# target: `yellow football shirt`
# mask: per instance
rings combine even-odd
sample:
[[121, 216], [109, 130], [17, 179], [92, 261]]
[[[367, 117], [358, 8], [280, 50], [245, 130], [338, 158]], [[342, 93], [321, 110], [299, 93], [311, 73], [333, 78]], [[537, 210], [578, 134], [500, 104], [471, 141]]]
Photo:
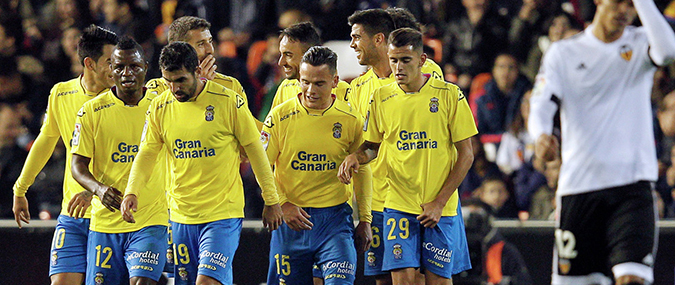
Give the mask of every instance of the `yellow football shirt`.
[[[350, 89], [347, 97], [350, 104], [364, 117], [366, 116], [371, 98], [374, 91], [380, 87], [396, 82], [393, 72], [387, 77], [379, 78], [375, 73], [371, 67], [366, 73], [354, 79], [350, 84]], [[384, 204], [386, 193], [386, 167], [382, 161], [386, 151], [385, 149], [380, 149], [378, 153], [378, 157], [369, 164], [371, 166], [373, 174], [373, 183], [372, 206], [373, 211], [382, 212], [384, 208]], [[431, 59], [427, 59], [422, 67], [422, 73], [430, 74], [435, 78], [442, 80], [443, 76], [441, 68]]]
[[[366, 122], [367, 126], [364, 137], [368, 141], [381, 143], [380, 151], [385, 150], [386, 156], [384, 160], [387, 172], [386, 183], [388, 187], [384, 207], [412, 214], [422, 214], [420, 205], [431, 201], [436, 198], [457, 159], [457, 151], [453, 143], [469, 138], [478, 133], [465, 96], [457, 86], [432, 77], [427, 80], [419, 92], [405, 93], [396, 82], [382, 87], [374, 92]], [[455, 191], [443, 210], [443, 216], [453, 216], [457, 214], [458, 193]]]
[[[297, 97], [298, 94], [302, 92], [299, 80], [297, 79], [286, 79], [281, 82], [275, 94], [272, 104], [271, 109], [290, 99]], [[350, 86], [347, 82], [340, 80], [338, 83], [337, 87], [333, 88], [331, 92], [336, 95], [336, 98], [341, 101], [347, 101], [347, 95], [349, 91]]]
[[[145, 124], [145, 115], [154, 94], [147, 91], [144, 98], [135, 106], [128, 106], [113, 93], [113, 89], [85, 103], [77, 116], [72, 142], [73, 146], [72, 153], [91, 158], [89, 169], [97, 180], [102, 183], [114, 187], [124, 194], [133, 160], [138, 152], [142, 132]], [[90, 229], [97, 232], [108, 233], [122, 233], [136, 231], [148, 226], [169, 224], [165, 194], [163, 186], [164, 182], [160, 176], [152, 175], [150, 181], [142, 188], [143, 199], [139, 199], [138, 211], [133, 215], [137, 223], [128, 223], [124, 221], [119, 211], [111, 212], [103, 205], [97, 196], [92, 201], [92, 214]], [[165, 169], [157, 167], [153, 172], [161, 172]]]
[[274, 166], [274, 176], [280, 196], [280, 205], [287, 201], [301, 207], [310, 207], [321, 208], [334, 206], [347, 202], [352, 196], [351, 185], [345, 185], [339, 181], [337, 175], [338, 167], [348, 154], [356, 151], [363, 141], [363, 119], [345, 102], [337, 100], [326, 110], [316, 110], [305, 108], [296, 95], [296, 100], [289, 100], [271, 110], [264, 124], [261, 134], [261, 139], [270, 161]]
[[[248, 106], [247, 98], [246, 94], [241, 84], [236, 78], [219, 73], [216, 72], [213, 80], [212, 81], [233, 90], [242, 96], [242, 98]], [[167, 81], [162, 78], [156, 78], [148, 81], [145, 86], [152, 92], [157, 96], [163, 93], [164, 91], [169, 89], [169, 85]]]
[[151, 152], [157, 152], [164, 146], [169, 157], [168, 162], [173, 182], [168, 188], [169, 207], [172, 221], [185, 224], [200, 224], [230, 218], [244, 218], [243, 208], [244, 204], [243, 187], [239, 171], [239, 146], [258, 142], [259, 135], [252, 116], [241, 95], [228, 88], [207, 80], [203, 90], [195, 99], [187, 102], [176, 101], [169, 89], [152, 101], [147, 117], [147, 129], [141, 143], [141, 151], [147, 149]]
[[[67, 153], [71, 153], [71, 140], [73, 133], [77, 114], [84, 103], [96, 97], [100, 93], [95, 93], [85, 90], [81, 83], [83, 75], [76, 78], [54, 85], [50, 92], [47, 110], [45, 114], [44, 121], [40, 131], [41, 135], [45, 135], [49, 137], [61, 137], [64, 142]], [[64, 175], [63, 194], [63, 198], [61, 208], [61, 215], [69, 215], [67, 211], [68, 204], [74, 195], [85, 190], [72, 176], [71, 169], [71, 156], [67, 155]], [[20, 194], [25, 193], [29, 186], [33, 184], [34, 180], [38, 173], [27, 173], [18, 178], [14, 190], [15, 194]], [[84, 218], [91, 218], [91, 211], [86, 211]], [[100, 92], [105, 92], [109, 89], [107, 89]]]

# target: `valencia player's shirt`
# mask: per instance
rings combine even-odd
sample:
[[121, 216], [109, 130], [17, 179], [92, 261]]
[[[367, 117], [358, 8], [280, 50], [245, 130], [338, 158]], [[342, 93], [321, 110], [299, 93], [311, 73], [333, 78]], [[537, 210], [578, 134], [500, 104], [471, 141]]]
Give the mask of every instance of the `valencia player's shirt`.
[[298, 97], [293, 100], [289, 100], [272, 109], [264, 123], [261, 138], [271, 163], [274, 164], [274, 174], [280, 196], [280, 205], [287, 201], [301, 207], [315, 207], [319, 208], [335, 206], [347, 202], [352, 196], [351, 185], [345, 185], [338, 180], [337, 173], [339, 166], [347, 155], [356, 151], [363, 141], [363, 119], [346, 103], [336, 99], [327, 110], [317, 110], [305, 108]]
[[[350, 88], [347, 98], [348, 102], [365, 118], [366, 117], [369, 105], [373, 92], [377, 89], [381, 87], [395, 82], [395, 78], [393, 72], [390, 76], [381, 78], [376, 75], [371, 67], [367, 72], [351, 81]], [[380, 149], [378, 153], [378, 157], [370, 163], [373, 174], [373, 185], [372, 208], [375, 211], [382, 212], [384, 207], [384, 203], [386, 192], [386, 167], [382, 161], [386, 155], [384, 149]], [[436, 79], [443, 80], [443, 75], [441, 68], [434, 62], [428, 58], [422, 66], [422, 73], [429, 74]]]
[[[135, 106], [127, 105], [115, 95], [113, 89], [84, 104], [78, 114], [72, 141], [73, 147], [71, 152], [91, 159], [89, 168], [96, 180], [106, 185], [110, 185], [124, 193], [133, 161], [138, 151], [142, 133], [145, 123], [145, 115], [153, 96], [151, 92], [146, 92], [145, 97]], [[157, 175], [151, 175], [151, 179], [142, 190], [143, 199], [139, 199], [138, 211], [133, 215], [137, 223], [128, 223], [124, 221], [119, 211], [110, 212], [101, 202], [98, 196], [92, 200], [92, 214], [90, 229], [97, 232], [108, 233], [121, 233], [137, 231], [148, 226], [168, 224], [168, 217], [166, 201], [162, 177]], [[157, 167], [154, 172], [161, 172], [165, 170]]]
[[169, 89], [152, 101], [147, 117], [147, 124], [144, 138], [141, 143], [141, 151], [147, 147], [149, 152], [157, 151], [164, 146], [169, 158], [168, 162], [173, 182], [168, 188], [169, 208], [171, 212], [170, 219], [175, 222], [187, 224], [200, 224], [230, 218], [243, 218], [244, 199], [242, 182], [239, 172], [239, 146], [258, 142], [259, 135], [252, 116], [241, 95], [214, 82], [206, 80], [204, 88], [195, 98], [186, 102], [178, 102]]
[[[405, 93], [396, 82], [378, 89], [374, 92], [366, 122], [365, 140], [381, 144], [380, 151], [385, 150], [386, 154], [385, 161], [387, 174], [386, 183], [388, 188], [384, 207], [412, 214], [422, 214], [420, 205], [435, 200], [457, 159], [457, 150], [453, 144], [477, 134], [477, 129], [466, 98], [457, 86], [431, 77], [427, 81], [418, 92]], [[447, 203], [443, 211], [443, 216], [453, 216], [457, 214], [458, 194], [456, 190]]]
[[[50, 93], [48, 105], [43, 124], [40, 131], [42, 135], [53, 137], [61, 137], [64, 142], [67, 153], [71, 153], [71, 141], [78, 112], [84, 103], [96, 97], [99, 93], [94, 93], [86, 90], [82, 85], [83, 76], [82, 75], [74, 79], [54, 85]], [[71, 156], [67, 155], [64, 175], [63, 194], [63, 198], [61, 208], [61, 215], [69, 215], [67, 211], [68, 204], [74, 195], [86, 190], [72, 177], [72, 173], [70, 169], [71, 163]], [[17, 180], [18, 192], [25, 192], [32, 183], [19, 183], [28, 178], [21, 177]], [[86, 211], [84, 218], [91, 218], [91, 211]], [[35, 177], [37, 173], [28, 176]], [[100, 92], [105, 92], [109, 89], [107, 89]]]
[[[273, 108], [291, 99], [296, 98], [298, 94], [302, 92], [299, 80], [297, 79], [286, 79], [282, 81], [277, 90], [274, 97], [271, 108]], [[333, 88], [331, 92], [335, 95], [337, 99], [343, 101], [347, 101], [347, 94], [348, 94], [350, 85], [346, 82], [341, 80], [338, 83], [337, 87]]]

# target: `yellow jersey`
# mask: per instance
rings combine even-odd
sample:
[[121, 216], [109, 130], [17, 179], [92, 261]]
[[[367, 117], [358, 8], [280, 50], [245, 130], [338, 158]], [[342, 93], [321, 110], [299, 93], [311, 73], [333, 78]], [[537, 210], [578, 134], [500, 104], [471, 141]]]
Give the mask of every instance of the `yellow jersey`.
[[[272, 104], [271, 109], [291, 99], [296, 98], [298, 94], [302, 92], [299, 80], [297, 79], [284, 79], [280, 84], [275, 94]], [[343, 101], [347, 101], [347, 94], [348, 94], [350, 85], [346, 82], [341, 80], [338, 83], [337, 87], [333, 88], [331, 92], [335, 95], [338, 100]]]
[[[94, 98], [100, 93], [96, 93], [88, 91], [82, 86], [83, 75], [71, 80], [59, 83], [54, 85], [50, 92], [47, 109], [41, 129], [41, 135], [45, 135], [49, 137], [60, 137], [64, 142], [67, 153], [71, 153], [71, 141], [78, 112], [84, 103]], [[63, 198], [61, 208], [61, 215], [69, 215], [67, 211], [68, 204], [74, 195], [86, 190], [72, 177], [71, 166], [71, 155], [67, 155], [64, 175], [63, 194]], [[18, 178], [14, 188], [15, 195], [22, 196], [33, 183], [40, 169], [36, 169], [36, 173], [24, 173]], [[91, 218], [91, 213], [87, 210], [83, 218]], [[106, 89], [100, 92], [106, 92], [110, 89]], [[43, 155], [51, 156], [51, 153]]]
[[[195, 98], [187, 102], [178, 102], [169, 89], [152, 101], [148, 111], [146, 127], [140, 147], [142, 151], [157, 152], [163, 147], [168, 153], [168, 163], [171, 170], [172, 183], [168, 188], [169, 207], [172, 221], [185, 224], [200, 224], [230, 218], [243, 218], [244, 199], [242, 182], [239, 172], [239, 146], [258, 142], [259, 136], [254, 120], [241, 95], [207, 79], [204, 88]], [[142, 165], [138, 169], [144, 169], [148, 165]], [[132, 193], [138, 190], [132, 188]]]
[[261, 140], [269, 158], [270, 163], [274, 165], [274, 175], [280, 198], [280, 205], [287, 201], [301, 207], [310, 207], [321, 208], [334, 206], [347, 202], [352, 196], [351, 185], [345, 185], [338, 180], [337, 173], [339, 166], [347, 155], [356, 151], [363, 141], [363, 120], [345, 101], [335, 100], [327, 110], [317, 110], [305, 108], [296, 94], [296, 99], [286, 101], [271, 110], [263, 125]]
[[[396, 82], [374, 90], [366, 121], [365, 140], [381, 144], [380, 151], [384, 150], [386, 154], [383, 161], [386, 166], [386, 179], [387, 191], [384, 207], [412, 214], [421, 214], [423, 211], [420, 205], [435, 200], [457, 159], [457, 151], [453, 143], [469, 138], [478, 132], [465, 96], [457, 86], [438, 79], [431, 76], [418, 92], [405, 93]], [[443, 208], [443, 216], [453, 216], [457, 214], [458, 195], [456, 190]]]
[[[352, 80], [350, 84], [350, 89], [347, 98], [348, 102], [364, 117], [366, 116], [371, 98], [374, 91], [381, 87], [395, 82], [395, 78], [393, 72], [387, 77], [379, 78], [375, 73], [371, 67], [366, 73]], [[386, 192], [387, 187], [385, 178], [387, 178], [386, 167], [382, 161], [386, 154], [384, 149], [380, 149], [378, 153], [378, 157], [369, 163], [372, 169], [373, 175], [373, 183], [372, 206], [373, 211], [381, 212], [383, 211]], [[432, 59], [427, 59], [422, 67], [422, 73], [429, 74], [436, 79], [443, 80], [443, 73], [440, 67]]]
[[[124, 193], [126, 188], [132, 163], [138, 151], [145, 120], [145, 115], [154, 94], [146, 91], [145, 97], [139, 101], [138, 106], [131, 106], [127, 105], [115, 95], [114, 86], [113, 89], [84, 104], [77, 116], [72, 142], [72, 153], [91, 158], [89, 168], [95, 179], [104, 184], [112, 186]], [[92, 200], [92, 213], [90, 230], [105, 233], [123, 233], [137, 231], [148, 226], [169, 224], [165, 194], [163, 186], [164, 182], [161, 176], [152, 175], [150, 181], [143, 187], [142, 192], [144, 199], [139, 199], [138, 211], [133, 215], [137, 223], [128, 223], [124, 221], [119, 211], [110, 212], [101, 202], [98, 196]], [[164, 172], [163, 168], [156, 167], [154, 172]]]

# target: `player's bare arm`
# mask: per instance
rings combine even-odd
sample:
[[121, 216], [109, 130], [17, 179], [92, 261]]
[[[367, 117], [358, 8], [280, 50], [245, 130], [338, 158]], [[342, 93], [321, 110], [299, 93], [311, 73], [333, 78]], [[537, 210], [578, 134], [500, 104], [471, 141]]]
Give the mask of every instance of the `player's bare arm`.
[[470, 137], [461, 141], [454, 143], [457, 150], [457, 160], [453, 168], [450, 172], [441, 190], [434, 200], [428, 203], [422, 204], [423, 213], [417, 217], [417, 218], [424, 227], [431, 228], [435, 227], [440, 220], [443, 209], [449, 199], [457, 189], [459, 185], [463, 180], [471, 166], [474, 160]]
[[281, 207], [283, 214], [283, 218], [286, 223], [291, 229], [296, 231], [307, 230], [311, 230], [314, 224], [308, 219], [311, 217], [306, 211], [294, 204], [289, 202], [285, 202]]
[[120, 205], [122, 198], [122, 193], [113, 187], [105, 185], [96, 180], [89, 169], [91, 158], [85, 157], [77, 154], [73, 154], [73, 158], [71, 168], [72, 173], [75, 180], [86, 189], [99, 197], [103, 205], [113, 213], [116, 209], [120, 209]]
[[69, 202], [68, 207], [68, 212], [70, 216], [76, 219], [81, 218], [85, 215], [87, 210], [91, 204], [91, 201], [93, 197], [93, 193], [86, 190], [79, 193], [75, 194]]
[[127, 194], [129, 195], [125, 195], [120, 207], [120, 211], [124, 220], [129, 223], [135, 223], [135, 220], [132, 213], [137, 211], [138, 201], [137, 196], [133, 194]]
[[349, 184], [351, 180], [352, 176], [352, 172], [357, 172], [361, 164], [365, 164], [371, 161], [376, 158], [380, 147], [380, 143], [376, 143], [368, 141], [365, 141], [359, 148], [356, 152], [349, 155], [345, 159], [340, 166], [338, 170], [338, 178], [342, 183]]

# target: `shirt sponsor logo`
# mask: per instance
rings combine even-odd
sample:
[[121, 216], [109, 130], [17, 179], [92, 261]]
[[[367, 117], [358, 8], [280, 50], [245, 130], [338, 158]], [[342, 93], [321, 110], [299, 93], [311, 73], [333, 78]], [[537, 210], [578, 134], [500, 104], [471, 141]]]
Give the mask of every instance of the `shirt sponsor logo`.
[[344, 274], [355, 275], [356, 267], [353, 263], [351, 263], [348, 261], [337, 262], [333, 261], [331, 261], [324, 263], [321, 267], [323, 272], [328, 272], [326, 271], [331, 270], [331, 273]]
[[126, 261], [130, 261], [134, 259], [138, 259], [138, 262], [143, 263], [158, 265], [159, 263], [160, 253], [158, 252], [155, 253], [149, 250], [148, 251], [140, 252], [133, 252], [130, 254], [126, 256]]
[[140, 146], [136, 145], [128, 144], [124, 142], [120, 142], [117, 147], [117, 151], [111, 155], [111, 160], [116, 163], [124, 163], [133, 162], [134, 158], [138, 151], [139, 147]]
[[280, 118], [280, 122], [285, 120], [289, 118], [294, 115], [295, 115], [299, 113], [299, 110], [296, 110], [292, 111], [293, 112], [287, 114]]
[[430, 139], [425, 131], [413, 132], [409, 132], [405, 130], [401, 130], [399, 134], [399, 139], [396, 144], [399, 151], [403, 151], [419, 149], [436, 149], [438, 144], [437, 141]]
[[96, 112], [113, 106], [117, 103], [110, 103], [108, 104], [99, 106], [95, 108], [94, 107], [94, 112]]
[[336, 169], [336, 163], [327, 160], [327, 154], [318, 154], [308, 153], [304, 151], [300, 151], [297, 155], [297, 160], [291, 161], [291, 165], [292, 169], [302, 171], [323, 171], [332, 170]]
[[57, 93], [57, 97], [62, 96], [73, 94], [77, 93], [79, 91], [77, 90], [69, 90], [71, 91], [66, 91]]
[[200, 140], [195, 140], [193, 141], [189, 140], [185, 141], [177, 138], [174, 142], [173, 154], [176, 159], [198, 158], [216, 156], [215, 148], [210, 148], [203, 146]]

